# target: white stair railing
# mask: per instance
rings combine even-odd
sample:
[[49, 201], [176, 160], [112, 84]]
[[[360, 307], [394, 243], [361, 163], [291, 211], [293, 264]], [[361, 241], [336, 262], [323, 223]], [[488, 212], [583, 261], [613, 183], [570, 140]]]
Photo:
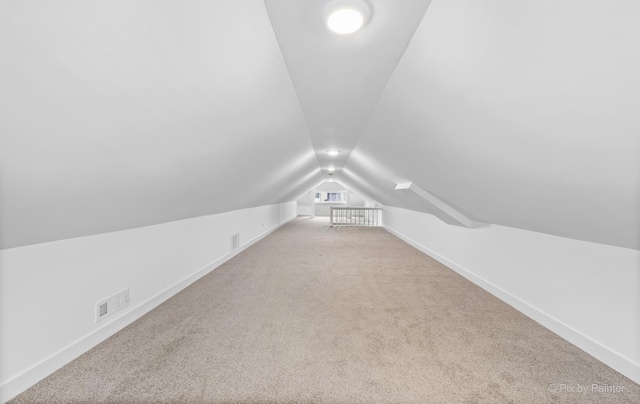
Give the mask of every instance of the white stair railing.
[[376, 227], [381, 226], [381, 208], [349, 207], [332, 207], [330, 209], [330, 220], [331, 226], [353, 226]]

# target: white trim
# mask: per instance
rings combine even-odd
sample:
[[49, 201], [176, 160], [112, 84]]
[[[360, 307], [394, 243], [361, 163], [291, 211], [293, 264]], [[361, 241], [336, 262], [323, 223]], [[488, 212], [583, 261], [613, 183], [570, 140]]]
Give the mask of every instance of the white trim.
[[[410, 183], [400, 183], [396, 185], [395, 190], [410, 190], [439, 210], [450, 219], [446, 222], [456, 225], [461, 225], [468, 228], [473, 228], [478, 227], [478, 224], [464, 215], [436, 196], [429, 192], [421, 188], [413, 183], [409, 182]], [[453, 224], [449, 222], [453, 220]]]
[[13, 398], [83, 354], [141, 317], [162, 303], [229, 260], [282, 226], [295, 218], [295, 216], [284, 221], [241, 245], [238, 249], [228, 253], [203, 267], [184, 279], [128, 311], [116, 316], [110, 321], [105, 321], [105, 324], [83, 337], [45, 358], [21, 373], [7, 380], [0, 388], [0, 403], [4, 403]]
[[470, 281], [503, 301], [550, 330], [602, 362], [640, 385], [640, 364], [605, 346], [537, 308], [483, 278], [476, 275], [471, 271], [428, 248], [386, 226], [382, 226], [389, 232], [453, 270]]

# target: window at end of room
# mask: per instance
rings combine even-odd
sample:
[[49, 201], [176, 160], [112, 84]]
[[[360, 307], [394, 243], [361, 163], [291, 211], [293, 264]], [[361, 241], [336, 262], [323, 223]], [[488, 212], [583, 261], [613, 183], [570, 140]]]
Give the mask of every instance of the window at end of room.
[[346, 190], [341, 192], [315, 192], [315, 203], [346, 203]]

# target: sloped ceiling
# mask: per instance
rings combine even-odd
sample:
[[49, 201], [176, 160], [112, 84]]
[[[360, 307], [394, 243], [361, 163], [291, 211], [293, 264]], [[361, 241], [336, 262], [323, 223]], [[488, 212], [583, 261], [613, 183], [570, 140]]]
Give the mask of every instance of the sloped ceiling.
[[[432, 207], [413, 194], [393, 190], [397, 182], [413, 182], [474, 220], [640, 250], [640, 46], [640, 3], [631, 0], [514, 2], [506, 0], [364, 0], [372, 7], [372, 20], [359, 32], [345, 37], [326, 32], [320, 18], [324, 0], [131, 1], [0, 2], [0, 247], [5, 248], [136, 227], [295, 199], [327, 177], [326, 166], [335, 165], [337, 181], [379, 203], [432, 213]], [[325, 154], [331, 147], [343, 151], [336, 159]]]
[[360, 183], [382, 204], [430, 211], [415, 195], [392, 191], [396, 183], [414, 182], [475, 220], [640, 250], [640, 73], [640, 23], [640, 2], [548, 1], [527, 2], [458, 0], [454, 1], [434, 0], [383, 93], [342, 175], [343, 182]]
[[0, 188], [0, 245], [5, 248], [136, 227], [243, 208], [281, 202], [290, 194], [307, 190], [321, 180], [319, 166], [313, 151], [304, 118], [263, 3], [259, 1], [226, 1], [0, 2]]
[[[272, 24], [303, 110], [317, 157], [323, 169], [333, 166], [338, 170], [344, 166], [381, 94], [431, 1], [399, 0], [367, 0], [373, 17], [364, 28], [350, 35], [341, 35], [333, 33], [326, 28], [322, 19], [325, 7], [331, 7], [336, 1], [318, 0], [265, 0]], [[337, 157], [327, 156], [326, 151], [331, 149], [342, 151]]]

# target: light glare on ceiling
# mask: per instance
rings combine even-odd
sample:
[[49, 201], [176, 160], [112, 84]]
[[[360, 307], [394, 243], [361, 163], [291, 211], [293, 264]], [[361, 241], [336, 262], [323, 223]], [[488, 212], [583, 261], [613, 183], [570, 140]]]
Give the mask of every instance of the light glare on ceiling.
[[335, 156], [339, 154], [339, 151], [337, 150], [327, 150], [327, 154], [329, 154], [331, 156]]
[[332, 13], [327, 20], [328, 27], [333, 31], [339, 34], [349, 34], [354, 32], [361, 28], [364, 23], [364, 16], [359, 11], [352, 9], [341, 9]]
[[330, 172], [334, 172], [335, 171], [335, 167], [332, 166], [328, 168], [329, 173]]

